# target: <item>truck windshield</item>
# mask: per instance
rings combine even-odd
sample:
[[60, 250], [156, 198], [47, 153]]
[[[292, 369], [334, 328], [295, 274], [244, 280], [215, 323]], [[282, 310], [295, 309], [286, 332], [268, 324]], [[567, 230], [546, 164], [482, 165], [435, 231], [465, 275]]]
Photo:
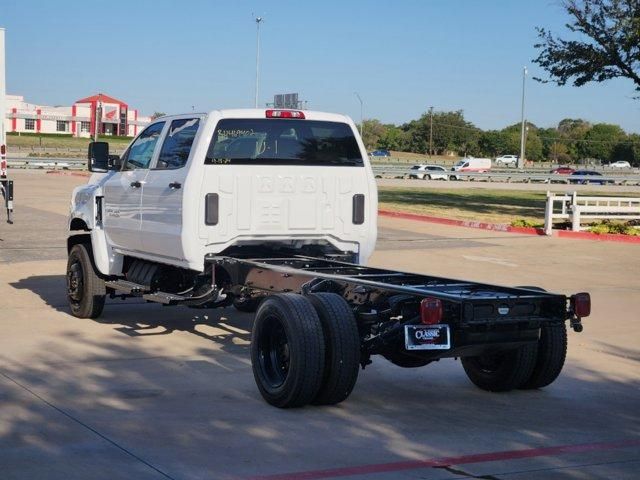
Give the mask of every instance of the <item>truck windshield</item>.
[[219, 121], [206, 156], [205, 164], [218, 165], [236, 165], [240, 164], [261, 165], [347, 166], [364, 166], [363, 160], [355, 137], [349, 125], [344, 123], [307, 120], [275, 119], [224, 119]]

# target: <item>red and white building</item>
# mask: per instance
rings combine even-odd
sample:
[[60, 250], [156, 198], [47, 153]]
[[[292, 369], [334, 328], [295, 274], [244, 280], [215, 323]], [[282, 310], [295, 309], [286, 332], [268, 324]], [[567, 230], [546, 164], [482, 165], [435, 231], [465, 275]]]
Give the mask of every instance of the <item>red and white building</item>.
[[[80, 99], [70, 106], [48, 106], [33, 104], [25, 101], [23, 96], [15, 95], [6, 95], [6, 118], [4, 119], [6, 132], [61, 134], [66, 134], [77, 137], [89, 137], [94, 135], [97, 123], [99, 127], [99, 136], [135, 136], [151, 121], [150, 117], [140, 115], [137, 109], [130, 108], [128, 104], [122, 101], [105, 94], [99, 93], [88, 97]], [[100, 112], [100, 122], [96, 121]]]

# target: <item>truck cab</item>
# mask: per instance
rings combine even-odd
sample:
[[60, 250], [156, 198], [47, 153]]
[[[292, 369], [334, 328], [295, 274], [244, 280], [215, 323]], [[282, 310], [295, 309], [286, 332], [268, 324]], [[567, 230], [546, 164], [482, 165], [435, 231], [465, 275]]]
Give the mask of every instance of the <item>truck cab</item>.
[[90, 236], [95, 264], [101, 275], [124, 275], [129, 259], [141, 259], [195, 271], [204, 271], [205, 257], [248, 246], [301, 249], [307, 253], [340, 254], [355, 262], [365, 263], [373, 251], [376, 239], [377, 191], [366, 151], [351, 119], [341, 115], [307, 111], [251, 109], [247, 110], [220, 110], [202, 114], [173, 115], [156, 119], [135, 138], [119, 159], [109, 155], [104, 149], [94, 148], [89, 168], [94, 172], [87, 185], [77, 188], [73, 194], [69, 226], [71, 245], [83, 235]]

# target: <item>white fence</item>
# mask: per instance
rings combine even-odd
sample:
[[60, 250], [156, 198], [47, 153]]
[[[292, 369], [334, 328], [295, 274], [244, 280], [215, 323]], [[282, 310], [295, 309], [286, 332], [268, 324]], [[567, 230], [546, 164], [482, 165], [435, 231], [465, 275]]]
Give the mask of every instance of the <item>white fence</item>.
[[620, 219], [625, 220], [640, 219], [640, 198], [628, 197], [578, 196], [577, 191], [570, 194], [558, 194], [547, 191], [547, 200], [545, 212], [545, 223], [544, 230], [547, 235], [552, 235], [553, 222], [555, 219], [571, 221], [573, 231], [580, 231], [582, 222], [604, 219]]

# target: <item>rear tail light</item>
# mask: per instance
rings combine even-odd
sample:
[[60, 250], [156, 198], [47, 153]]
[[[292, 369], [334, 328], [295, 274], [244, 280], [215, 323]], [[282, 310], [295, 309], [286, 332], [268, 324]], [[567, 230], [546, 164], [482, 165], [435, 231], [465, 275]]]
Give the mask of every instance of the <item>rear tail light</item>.
[[581, 292], [583, 293], [578, 293], [572, 296], [570, 301], [572, 310], [577, 317], [582, 318], [589, 316], [591, 311], [591, 305], [590, 294], [586, 292]]
[[266, 118], [278, 118], [301, 119], [305, 119], [305, 115], [302, 111], [290, 110], [266, 110]]
[[0, 155], [6, 155], [6, 145], [2, 144], [1, 146], [0, 144]]
[[442, 301], [439, 299], [428, 297], [422, 300], [420, 304], [420, 315], [422, 324], [431, 325], [437, 324], [441, 321], [443, 314], [443, 308]]

